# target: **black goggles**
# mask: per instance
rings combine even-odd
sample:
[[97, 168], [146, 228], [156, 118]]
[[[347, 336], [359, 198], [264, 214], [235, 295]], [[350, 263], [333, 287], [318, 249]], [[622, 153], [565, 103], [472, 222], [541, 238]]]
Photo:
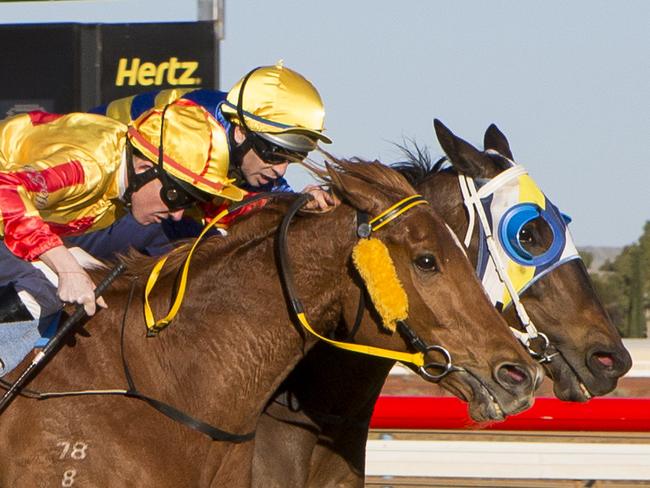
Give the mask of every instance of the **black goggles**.
[[141, 173], [131, 175], [135, 191], [154, 179], [158, 179], [161, 183], [160, 196], [161, 200], [170, 211], [174, 211], [189, 208], [195, 205], [199, 201], [205, 201], [206, 199], [193, 194], [185, 188], [183, 184], [178, 180], [172, 177], [165, 172], [160, 170], [158, 166], [154, 166]]
[[247, 135], [250, 140], [253, 151], [264, 161], [270, 164], [282, 164], [286, 162], [299, 162], [305, 159], [307, 155], [307, 152], [295, 151], [285, 148], [263, 138], [253, 132], [249, 131]]
[[174, 177], [165, 172], [160, 178], [162, 185], [160, 192], [161, 201], [172, 211], [190, 208], [198, 203], [204, 203], [213, 200], [214, 196]]
[[160, 198], [170, 211], [175, 211], [192, 207], [199, 201], [184, 190], [181, 186], [177, 184], [170, 178], [164, 178], [168, 181], [164, 181], [160, 190]]

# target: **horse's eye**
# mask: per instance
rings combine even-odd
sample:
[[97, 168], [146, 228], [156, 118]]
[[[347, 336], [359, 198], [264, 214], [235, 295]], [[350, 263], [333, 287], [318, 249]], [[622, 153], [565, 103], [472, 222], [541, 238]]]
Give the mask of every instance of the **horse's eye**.
[[520, 230], [518, 238], [520, 243], [524, 246], [533, 244], [534, 241], [532, 229], [528, 227], [528, 223]]
[[434, 256], [430, 254], [426, 254], [420, 256], [415, 259], [415, 263], [418, 268], [424, 271], [437, 271], [437, 265], [436, 260]]

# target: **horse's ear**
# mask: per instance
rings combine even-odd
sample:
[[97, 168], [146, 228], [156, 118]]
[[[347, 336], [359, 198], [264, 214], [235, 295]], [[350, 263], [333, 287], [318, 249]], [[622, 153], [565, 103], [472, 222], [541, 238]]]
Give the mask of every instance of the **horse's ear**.
[[489, 169], [493, 166], [490, 159], [482, 152], [469, 143], [453, 134], [440, 120], [434, 118], [434, 128], [439, 142], [453, 167], [460, 173], [469, 177], [474, 178], [487, 177]]
[[346, 201], [353, 207], [363, 212], [373, 215], [383, 209], [385, 203], [380, 201], [377, 197], [377, 191], [370, 183], [362, 179], [338, 170], [326, 162], [326, 166], [332, 186], [332, 188], [342, 201]]
[[514, 159], [506, 136], [499, 130], [495, 124], [491, 124], [487, 129], [484, 136], [484, 149], [486, 150], [491, 149], [496, 151], [503, 156], [504, 156], [511, 160]]

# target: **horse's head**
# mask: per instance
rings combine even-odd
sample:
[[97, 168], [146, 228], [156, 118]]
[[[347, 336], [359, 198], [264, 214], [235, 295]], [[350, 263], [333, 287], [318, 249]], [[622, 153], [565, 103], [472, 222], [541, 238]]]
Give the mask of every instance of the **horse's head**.
[[[351, 229], [339, 228], [336, 232], [354, 236], [350, 241], [354, 248], [348, 274], [350, 285], [359, 287], [363, 282], [373, 304], [355, 338], [356, 342], [402, 351], [420, 350], [425, 365], [417, 370], [425, 379], [439, 380], [443, 386], [470, 403], [470, 413], [475, 420], [499, 419], [530, 406], [539, 378], [539, 368], [517, 344], [502, 318], [488, 300], [458, 240], [446, 224], [430, 205], [413, 204], [418, 201], [414, 190], [400, 174], [379, 163], [338, 161], [335, 168], [329, 167], [329, 175], [334, 190], [345, 204], [338, 212], [346, 212]], [[347, 311], [346, 323], [350, 323], [356, 312], [360, 293], [348, 289], [341, 298]], [[377, 324], [382, 332], [377, 335]]]
[[[547, 336], [550, 342], [548, 354], [552, 359], [544, 365], [554, 384], [555, 395], [564, 400], [585, 401], [593, 395], [602, 395], [614, 389], [618, 379], [631, 367], [631, 359], [595, 292], [566, 227], [568, 219], [548, 200], [521, 166], [515, 163], [507, 139], [494, 124], [486, 130], [484, 141], [485, 150], [481, 151], [455, 135], [440, 122], [435, 120], [436, 133], [454, 171], [442, 171], [438, 168], [422, 171], [406, 170], [412, 183], [440, 211], [459, 237], [466, 240], [470, 257], [477, 265], [477, 271], [494, 304], [502, 309], [511, 327], [522, 330], [522, 315], [528, 315], [538, 330]], [[500, 276], [485, 237], [488, 233], [492, 234], [498, 257], [518, 296], [522, 307], [510, 295]], [[487, 223], [482, 227], [479, 212], [483, 208]]]

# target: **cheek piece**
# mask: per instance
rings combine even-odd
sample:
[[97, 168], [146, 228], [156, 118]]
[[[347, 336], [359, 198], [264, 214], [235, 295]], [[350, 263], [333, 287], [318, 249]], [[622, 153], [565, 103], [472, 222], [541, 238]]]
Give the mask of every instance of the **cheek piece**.
[[369, 238], [362, 239], [355, 245], [352, 255], [353, 262], [365, 284], [374, 306], [381, 318], [384, 328], [392, 332], [396, 330], [396, 322], [405, 320], [408, 316], [408, 299], [405, 291], [397, 275], [394, 263], [385, 244], [379, 238]]

